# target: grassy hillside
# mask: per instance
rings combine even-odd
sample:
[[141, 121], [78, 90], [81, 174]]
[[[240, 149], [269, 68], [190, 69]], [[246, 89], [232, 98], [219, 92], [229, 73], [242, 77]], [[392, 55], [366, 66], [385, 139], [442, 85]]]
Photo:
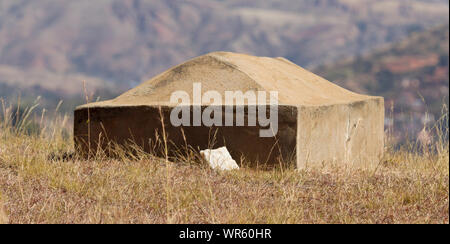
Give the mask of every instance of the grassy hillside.
[[39, 124], [40, 132], [32, 134], [22, 129], [26, 122], [13, 127], [9, 121], [3, 118], [0, 122], [0, 222], [7, 223], [445, 223], [449, 223], [449, 142], [444, 138], [448, 131], [437, 130], [440, 139], [427, 146], [414, 144], [396, 151], [388, 150], [378, 166], [368, 169], [344, 168], [345, 162], [297, 171], [284, 161], [272, 171], [245, 167], [231, 172], [216, 172], [197, 160], [188, 160], [184, 157], [173, 158], [168, 161], [140, 152], [131, 158], [117, 151], [120, 156], [114, 159], [97, 156], [88, 160], [78, 158], [74, 155], [72, 139], [64, 131], [63, 120]]
[[[0, 99], [0, 152], [0, 223], [449, 223], [449, 169], [448, 110], [440, 111], [443, 103], [448, 105], [449, 70], [448, 65], [448, 25], [422, 32], [430, 27], [448, 22], [448, 0], [379, 0], [309, 0], [231, 1], [123, 0], [100, 1], [4, 0], [0, 2]], [[386, 153], [377, 166], [362, 169], [345, 167], [345, 162], [299, 170], [294, 169], [291, 162], [281, 162], [272, 170], [245, 167], [233, 172], [214, 172], [203, 162], [182, 156], [166, 160], [138, 151], [133, 157], [117, 150], [118, 158], [105, 158], [100, 151], [97, 156], [89, 159], [78, 158], [75, 152], [69, 119], [54, 112], [57, 101], [62, 100], [67, 112], [83, 100], [83, 80], [87, 80], [89, 96], [107, 98], [193, 56], [216, 50], [234, 51], [267, 56], [284, 56], [301, 65], [311, 67], [326, 63], [315, 71], [352, 91], [386, 96], [388, 134]], [[416, 136], [421, 129], [421, 139], [398, 147], [392, 143], [390, 126], [397, 125], [394, 134]], [[25, 106], [34, 102], [37, 96], [42, 96], [42, 107], [33, 111]], [[405, 38], [411, 33], [410, 39], [374, 52], [370, 51]], [[389, 113], [391, 102], [394, 102], [394, 121]], [[342, 59], [359, 55], [354, 61]], [[428, 109], [433, 116], [426, 117]]]
[[318, 74], [342, 86], [358, 92], [374, 95], [380, 95], [386, 98], [385, 104], [389, 116], [392, 106], [394, 106], [394, 121], [388, 120], [387, 125], [394, 123], [399, 137], [410, 133], [414, 138], [424, 125], [431, 125], [440, 118], [443, 103], [448, 109], [449, 98], [449, 25], [444, 25], [427, 31], [414, 33], [408, 38], [401, 42], [374, 52], [368, 55], [358, 57], [351, 60], [345, 60], [332, 65], [324, 66], [315, 69]]

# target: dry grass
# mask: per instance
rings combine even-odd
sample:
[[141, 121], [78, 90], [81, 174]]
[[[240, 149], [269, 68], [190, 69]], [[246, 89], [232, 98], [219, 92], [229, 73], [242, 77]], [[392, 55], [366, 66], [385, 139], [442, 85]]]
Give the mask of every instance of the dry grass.
[[[389, 150], [383, 162], [376, 170], [346, 169], [337, 167], [327, 171], [320, 169], [303, 170], [287, 169], [261, 170], [246, 168], [231, 172], [216, 172], [201, 164], [185, 163], [173, 163], [144, 154], [133, 158], [84, 160], [68, 157], [63, 153], [73, 151], [72, 139], [65, 139], [59, 132], [31, 135], [12, 128], [5, 119], [0, 124], [0, 222], [17, 223], [449, 223], [449, 169], [448, 142], [434, 141], [434, 149], [422, 154], [416, 149]], [[58, 158], [50, 155], [63, 156]]]

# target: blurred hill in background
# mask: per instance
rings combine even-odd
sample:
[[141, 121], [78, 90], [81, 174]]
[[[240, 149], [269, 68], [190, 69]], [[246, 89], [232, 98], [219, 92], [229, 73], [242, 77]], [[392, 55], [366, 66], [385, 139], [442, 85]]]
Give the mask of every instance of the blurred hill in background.
[[58, 0], [1, 0], [0, 5], [0, 97], [12, 100], [20, 93], [24, 101], [35, 99], [37, 95], [42, 95], [42, 107], [55, 106], [60, 99], [64, 100], [64, 109], [69, 112], [77, 104], [82, 103], [83, 79], [87, 82], [89, 91], [103, 98], [110, 98], [171, 67], [193, 57], [212, 51], [229, 51], [246, 53], [259, 56], [283, 56], [306, 68], [313, 69], [327, 78], [355, 91], [385, 96], [409, 111], [421, 111], [425, 109], [418, 105], [417, 94], [419, 90], [434, 112], [445, 94], [443, 87], [448, 86], [448, 27], [436, 28], [449, 23], [449, 0], [270, 0], [266, 1], [210, 0], [95, 0], [62, 1]]
[[[420, 33], [415, 33], [402, 42], [374, 52], [369, 55], [358, 57], [331, 65], [318, 67], [316, 73], [342, 86], [357, 92], [375, 94], [385, 97], [385, 103], [387, 114], [386, 125], [390, 125], [395, 122], [396, 127], [398, 127], [397, 136], [405, 135], [405, 131], [409, 131], [411, 136], [415, 136], [426, 125], [430, 126], [441, 116], [444, 103], [448, 109], [449, 99], [449, 24]], [[395, 121], [391, 121], [390, 114], [392, 105]]]

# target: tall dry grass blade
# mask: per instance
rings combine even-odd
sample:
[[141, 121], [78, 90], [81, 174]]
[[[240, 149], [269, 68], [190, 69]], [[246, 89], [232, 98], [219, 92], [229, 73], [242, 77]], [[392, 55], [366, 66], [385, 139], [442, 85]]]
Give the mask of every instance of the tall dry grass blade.
[[[91, 154], [91, 135], [90, 118], [90, 109], [89, 107], [87, 108], [88, 122], [87, 120], [88, 126], [88, 159], [90, 158]], [[89, 96], [87, 90], [86, 82], [87, 81], [83, 80], [83, 91], [85, 96], [86, 104], [90, 103], [89, 102]]]

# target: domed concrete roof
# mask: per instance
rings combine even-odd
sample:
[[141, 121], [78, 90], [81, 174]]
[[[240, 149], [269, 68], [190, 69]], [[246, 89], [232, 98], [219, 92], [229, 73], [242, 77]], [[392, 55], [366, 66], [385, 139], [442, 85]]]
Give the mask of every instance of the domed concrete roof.
[[223, 95], [225, 91], [278, 91], [278, 103], [283, 105], [304, 106], [314, 106], [350, 103], [368, 99], [372, 97], [354, 93], [338, 86], [306, 70], [284, 58], [255, 57], [250, 55], [227, 52], [213, 52], [190, 60], [166, 71], [130, 90], [112, 100], [88, 104], [79, 108], [87, 107], [151, 105], [170, 105], [170, 98], [172, 93], [180, 90], [188, 93], [193, 98], [193, 83], [201, 83], [203, 92], [211, 90], [217, 91]]

